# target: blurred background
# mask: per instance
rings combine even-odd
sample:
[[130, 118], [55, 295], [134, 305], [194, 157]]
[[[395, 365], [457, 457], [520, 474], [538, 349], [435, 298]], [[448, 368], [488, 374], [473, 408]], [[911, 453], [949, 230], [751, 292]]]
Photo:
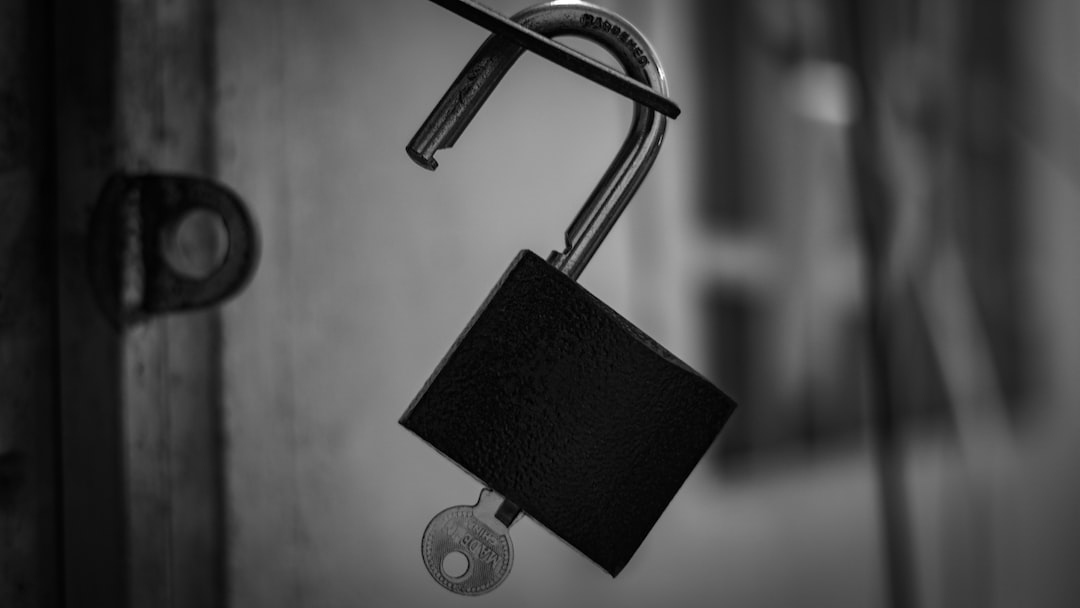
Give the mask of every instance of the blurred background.
[[[38, 535], [60, 549], [32, 551], [13, 514], [0, 553], [2, 591], [19, 605], [79, 605], [119, 584], [124, 605], [273, 607], [418, 606], [582, 606], [1065, 607], [1080, 602], [1080, 272], [1080, 147], [1080, 5], [1069, 0], [906, 0], [882, 3], [832, 0], [605, 0], [649, 37], [667, 71], [671, 98], [682, 105], [651, 174], [581, 279], [584, 286], [733, 397], [741, 405], [624, 572], [615, 580], [527, 517], [514, 526], [515, 567], [503, 586], [482, 598], [455, 597], [431, 581], [421, 562], [419, 538], [431, 516], [449, 506], [474, 503], [482, 486], [396, 422], [519, 249], [561, 250], [564, 231], [626, 136], [633, 103], [526, 52], [434, 173], [409, 161], [403, 147], [488, 33], [427, 1], [117, 1], [105, 18], [59, 8], [45, 16], [26, 8], [37, 24], [75, 14], [101, 26], [116, 47], [59, 46], [51, 91], [59, 96], [53, 152], [71, 167], [107, 148], [131, 168], [194, 171], [222, 180], [247, 200], [261, 228], [263, 259], [253, 283], [218, 313], [202, 313], [198, 334], [176, 319], [119, 336], [118, 398], [99, 405], [115, 424], [94, 436], [67, 413], [86, 393], [61, 377], [50, 424], [71, 431], [54, 442], [62, 491], [41, 491], [61, 522]], [[81, 81], [64, 61], [83, 52], [118, 66], [108, 100], [113, 147], [86, 143], [63, 117], [80, 117]], [[89, 332], [65, 308], [66, 220], [46, 213], [39, 221], [60, 223], [59, 376], [70, 373]], [[78, 472], [80, 450], [97, 455], [102, 444], [113, 457], [102, 468]], [[171, 396], [176, 387], [200, 387], [187, 409]], [[528, 6], [520, 1], [486, 0], [505, 15]], [[611, 59], [588, 42], [561, 40], [605, 62]], [[93, 542], [113, 543], [111, 557], [94, 556]], [[78, 25], [39, 26], [61, 38]], [[196, 94], [179, 70], [198, 73]], [[144, 391], [147, 359], [156, 380]]]

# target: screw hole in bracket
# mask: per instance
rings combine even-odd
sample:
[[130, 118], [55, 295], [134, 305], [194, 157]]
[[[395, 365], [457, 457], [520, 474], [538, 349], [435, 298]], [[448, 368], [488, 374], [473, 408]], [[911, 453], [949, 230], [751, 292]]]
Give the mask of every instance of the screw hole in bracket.
[[222, 217], [216, 213], [202, 209], [196, 209], [185, 213], [174, 222], [164, 227], [161, 240], [161, 254], [171, 269], [180, 275], [190, 279], [198, 280], [207, 279], [222, 267], [229, 249], [229, 234]]

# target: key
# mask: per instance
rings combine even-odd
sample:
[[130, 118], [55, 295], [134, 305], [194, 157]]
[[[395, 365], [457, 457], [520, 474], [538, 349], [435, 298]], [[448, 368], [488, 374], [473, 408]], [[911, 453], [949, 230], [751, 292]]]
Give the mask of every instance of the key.
[[425, 567], [436, 582], [452, 592], [463, 595], [479, 595], [489, 592], [501, 584], [507, 577], [513, 564], [513, 546], [508, 529], [521, 514], [520, 510], [491, 490], [483, 489], [475, 506], [462, 505], [449, 508], [436, 515], [427, 526], [422, 537], [422, 554]]

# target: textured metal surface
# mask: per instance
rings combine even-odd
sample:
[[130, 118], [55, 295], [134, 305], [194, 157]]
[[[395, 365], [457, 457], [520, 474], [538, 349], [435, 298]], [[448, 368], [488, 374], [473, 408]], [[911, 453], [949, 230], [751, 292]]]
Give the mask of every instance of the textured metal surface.
[[673, 101], [604, 65], [566, 46], [540, 35], [491, 9], [470, 0], [431, 0], [436, 4], [491, 31], [495, 34], [514, 41], [518, 45], [619, 94], [651, 108], [671, 118], [677, 118], [681, 111]]
[[[615, 158], [566, 232], [566, 249], [552, 258], [552, 263], [572, 278], [578, 277], [635, 193], [654, 162], [666, 130], [666, 118], [639, 104], [635, 104], [630, 130]], [[514, 15], [512, 20], [542, 35], [554, 37], [570, 35], [590, 40], [609, 51], [619, 62], [628, 75], [663, 95], [667, 94], [666, 78], [656, 53], [641, 33], [625, 19], [607, 9], [581, 2], [552, 2], [528, 8]], [[492, 35], [476, 52], [407, 146], [410, 157], [420, 165], [430, 169], [438, 167], [433, 155], [440, 149], [451, 147], [501, 80], [523, 52], [522, 47], [507, 39]]]
[[733, 401], [585, 290], [531, 252], [522, 251], [402, 418], [401, 423], [485, 484], [523, 508], [526, 513], [614, 575], [625, 566], [734, 409]]

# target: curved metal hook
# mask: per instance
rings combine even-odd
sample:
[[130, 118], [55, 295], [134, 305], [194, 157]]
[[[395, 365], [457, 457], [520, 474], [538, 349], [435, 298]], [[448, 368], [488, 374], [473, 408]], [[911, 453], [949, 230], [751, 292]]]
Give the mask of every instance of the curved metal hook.
[[[561, 253], [554, 252], [548, 261], [573, 279], [578, 277], [633, 196], [651, 167], [662, 143], [666, 127], [666, 118], [639, 104], [635, 104], [631, 126], [626, 139], [609, 167], [566, 232], [566, 249]], [[555, 0], [525, 9], [510, 18], [515, 21], [547, 37], [571, 35], [587, 39], [608, 50], [619, 62], [628, 75], [667, 96], [666, 76], [654, 50], [637, 28], [610, 10], [583, 2]], [[440, 149], [451, 147], [501, 80], [525, 50], [507, 39], [492, 35], [476, 52], [407, 146], [408, 155], [421, 166], [433, 170], [438, 166], [433, 156]]]

